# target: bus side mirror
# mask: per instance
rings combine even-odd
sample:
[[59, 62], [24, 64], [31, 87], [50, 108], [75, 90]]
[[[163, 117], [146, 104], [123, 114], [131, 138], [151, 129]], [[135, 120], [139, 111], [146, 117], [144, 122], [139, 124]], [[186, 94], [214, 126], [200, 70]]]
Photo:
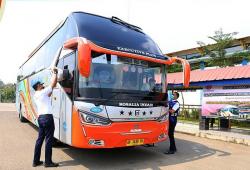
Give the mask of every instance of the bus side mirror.
[[69, 70], [68, 69], [64, 69], [63, 72], [63, 80], [70, 80], [71, 76]]
[[190, 65], [188, 61], [184, 59], [176, 57], [171, 57], [169, 61], [168, 60], [167, 64], [170, 65], [176, 62], [179, 63], [181, 63], [183, 68], [183, 86], [185, 87], [189, 87], [190, 79]]
[[63, 70], [59, 68], [57, 68], [58, 72], [57, 77], [57, 81], [59, 82], [64, 80], [63, 74]]
[[84, 77], [88, 78], [90, 74], [91, 62], [91, 49], [87, 43], [87, 40], [83, 38], [79, 37], [77, 37], [66, 41], [64, 44], [64, 48], [67, 49], [73, 49], [71, 50], [77, 49], [78, 51], [78, 65], [79, 73]]
[[69, 80], [70, 80], [71, 76], [71, 75], [68, 69], [62, 69], [64, 70], [57, 68], [58, 69], [57, 80], [59, 82], [66, 80], [66, 81]]

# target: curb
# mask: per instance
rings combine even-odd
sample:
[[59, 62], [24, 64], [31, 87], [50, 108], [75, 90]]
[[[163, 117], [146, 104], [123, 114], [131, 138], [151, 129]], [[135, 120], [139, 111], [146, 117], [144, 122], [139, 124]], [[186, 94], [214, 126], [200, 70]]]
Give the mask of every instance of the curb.
[[229, 136], [220, 135], [216, 134], [214, 134], [207, 132], [200, 131], [196, 132], [190, 132], [178, 130], [176, 130], [176, 132], [189, 135], [205, 138], [210, 139], [223, 141], [231, 143], [240, 144], [247, 145], [245, 146], [250, 146], [250, 139], [241, 138], [237, 138]]

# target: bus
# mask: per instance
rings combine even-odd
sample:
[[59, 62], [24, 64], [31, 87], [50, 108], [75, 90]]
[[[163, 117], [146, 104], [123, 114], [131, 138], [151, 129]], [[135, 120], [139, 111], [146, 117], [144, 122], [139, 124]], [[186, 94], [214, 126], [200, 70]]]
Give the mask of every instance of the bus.
[[51, 99], [55, 128], [54, 137], [58, 140], [71, 146], [79, 148], [106, 148], [127, 147], [155, 143], [163, 141], [167, 139], [168, 129], [168, 118], [167, 75], [167, 66], [175, 62], [181, 62], [184, 70], [183, 75], [184, 86], [188, 86], [190, 67], [187, 61], [177, 57], [171, 58], [164, 55], [154, 41], [139, 27], [128, 23], [116, 17], [109, 18], [82, 12], [73, 12], [53, 30], [41, 44], [33, 51], [25, 62], [20, 66], [17, 78], [16, 101], [16, 105], [19, 116], [20, 122], [29, 121], [38, 126], [37, 119], [37, 109], [33, 99], [34, 91], [31, 84], [39, 80], [45, 84], [45, 86], [49, 84], [51, 75], [49, 68], [53, 65], [59, 69], [61, 74], [58, 75], [61, 79], [53, 90]]

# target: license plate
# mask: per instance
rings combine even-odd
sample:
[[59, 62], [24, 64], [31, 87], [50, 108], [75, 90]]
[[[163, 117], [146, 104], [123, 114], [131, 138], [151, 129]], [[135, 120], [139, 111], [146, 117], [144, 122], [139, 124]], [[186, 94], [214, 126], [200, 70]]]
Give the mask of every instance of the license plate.
[[140, 145], [144, 144], [144, 139], [134, 139], [132, 140], [127, 140], [126, 146], [133, 146]]

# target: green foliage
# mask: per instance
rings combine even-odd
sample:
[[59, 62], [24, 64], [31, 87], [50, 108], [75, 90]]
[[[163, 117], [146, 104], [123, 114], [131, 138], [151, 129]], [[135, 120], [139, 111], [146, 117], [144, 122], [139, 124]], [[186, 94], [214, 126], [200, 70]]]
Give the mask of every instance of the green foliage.
[[200, 111], [200, 109], [192, 109], [191, 112], [191, 118], [195, 119], [199, 119]]
[[245, 51], [247, 52], [241, 52], [235, 53], [230, 57], [234, 59], [234, 60], [238, 60], [234, 62], [238, 62], [237, 61], [239, 62], [240, 60], [240, 62], [244, 59], [248, 60], [249, 62], [250, 58], [250, 51]]
[[[218, 58], [212, 58], [204, 60], [205, 66], [205, 67], [222, 66], [233, 66], [236, 64], [241, 64], [243, 60], [244, 59], [248, 61], [250, 61], [250, 51], [245, 51], [247, 52], [241, 52], [235, 53], [229, 56]], [[174, 64], [168, 67], [168, 73], [181, 72], [182, 70], [182, 66], [180, 65]], [[200, 68], [200, 62], [195, 62], [197, 63], [190, 63], [191, 70], [201, 69]]]
[[169, 66], [168, 67], [168, 73], [181, 72], [182, 70], [182, 65], [178, 64], [173, 64]]
[[229, 56], [219, 58], [215, 58], [207, 60], [206, 66], [208, 67], [224, 65], [225, 66], [235, 66], [233, 65], [242, 63], [243, 59], [245, 59], [249, 61], [250, 61], [250, 53], [248, 50], [247, 52], [243, 52], [235, 53]]
[[250, 122], [248, 121], [241, 122], [236, 120], [231, 120], [231, 126], [234, 127], [239, 128], [243, 128], [250, 129]]
[[203, 51], [202, 54], [203, 56], [208, 55], [213, 59], [209, 61], [211, 64], [216, 65], [220, 67], [224, 67], [233, 65], [233, 63], [229, 61], [229, 60], [225, 58], [226, 51], [225, 50], [226, 48], [231, 47], [232, 44], [234, 39], [233, 36], [237, 34], [236, 32], [230, 33], [223, 33], [222, 29], [215, 31], [215, 35], [207, 37], [215, 41], [215, 44], [209, 45], [211, 44], [207, 45], [203, 42], [199, 41], [196, 43], [201, 47]]
[[1, 95], [0, 100], [0, 102], [14, 102], [15, 100], [15, 85], [13, 84], [8, 84], [4, 85], [4, 83], [1, 87], [0, 85], [0, 97]]
[[183, 118], [181, 119], [192, 120], [197, 120], [195, 121], [199, 120], [200, 110], [200, 109], [195, 108], [191, 108], [187, 109], [189, 108], [183, 108], [185, 109], [181, 110], [179, 117]]
[[191, 70], [195, 70], [200, 68], [200, 63], [198, 62], [196, 63], [192, 63], [190, 64]]
[[233, 60], [223, 57], [219, 58], [215, 58], [208, 61], [208, 66], [217, 66], [221, 67], [232, 66], [236, 63], [233, 62]]

